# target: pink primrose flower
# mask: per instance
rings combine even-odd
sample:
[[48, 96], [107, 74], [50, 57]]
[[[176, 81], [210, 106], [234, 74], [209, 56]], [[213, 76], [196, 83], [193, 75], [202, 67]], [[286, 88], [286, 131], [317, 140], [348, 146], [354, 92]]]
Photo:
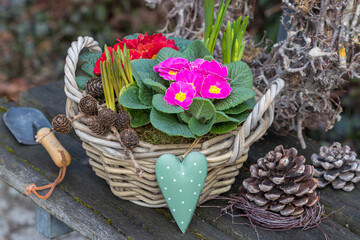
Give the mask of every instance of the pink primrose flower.
[[198, 68], [204, 75], [208, 75], [210, 74], [223, 78], [225, 81], [227, 74], [228, 76], [228, 71], [226, 66], [222, 66], [222, 64], [217, 62], [214, 60], [210, 62], [206, 60], [201, 65], [200, 64]]
[[199, 67], [205, 60], [203, 59], [199, 58], [197, 59], [193, 62], [190, 62], [191, 69], [194, 69]]
[[200, 93], [203, 98], [212, 99], [210, 98], [222, 99], [227, 97], [231, 93], [232, 89], [229, 83], [222, 78], [220, 78], [214, 75], [208, 75], [206, 79], [205, 79]]
[[160, 76], [167, 80], [171, 80], [175, 81], [177, 73], [183, 69], [185, 69], [189, 68], [189, 64], [187, 59], [176, 57], [178, 58], [174, 58], [172, 57], [160, 63], [159, 64], [154, 66], [154, 71], [159, 73]]
[[176, 105], [180, 106], [186, 110], [189, 109], [189, 105], [191, 104], [196, 93], [195, 89], [193, 88], [192, 84], [185, 82], [173, 82], [167, 90], [164, 99], [166, 102], [172, 105]]
[[198, 72], [197, 71], [193, 71], [186, 69], [182, 69], [176, 76], [176, 82], [186, 82], [192, 84], [193, 87], [197, 93], [200, 93], [204, 79], [204, 76]]

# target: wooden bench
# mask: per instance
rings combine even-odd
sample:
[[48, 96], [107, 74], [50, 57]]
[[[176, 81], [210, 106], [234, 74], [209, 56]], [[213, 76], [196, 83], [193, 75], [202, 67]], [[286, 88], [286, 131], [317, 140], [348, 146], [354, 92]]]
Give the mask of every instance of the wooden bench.
[[[225, 239], [257, 239], [257, 235], [253, 228], [246, 224], [233, 224], [231, 216], [224, 216], [216, 220], [220, 212], [219, 208], [198, 207], [186, 234], [181, 233], [168, 210], [164, 208], [158, 209], [147, 208], [136, 205], [128, 201], [120, 200], [112, 194], [106, 182], [102, 179], [96, 176], [88, 164], [88, 158], [85, 153], [78, 138], [73, 134], [57, 137], [68, 150], [72, 156], [73, 160], [62, 183], [56, 188], [52, 196], [46, 200], [40, 200], [32, 195], [28, 197], [38, 206], [74, 230], [91, 239]], [[6, 110], [16, 104], [0, 98], [0, 178], [18, 191], [24, 194], [24, 187], [30, 183], [41, 185], [51, 183], [56, 177], [58, 169], [52, 162], [46, 151], [40, 146], [27, 146], [19, 144], [11, 134], [2, 121], [2, 116]], [[336, 210], [330, 217], [333, 222], [326, 220], [320, 224], [321, 229], [332, 239], [360, 239], [360, 230], [358, 226], [360, 222], [360, 185], [353, 192], [347, 193], [326, 188], [320, 191], [321, 203], [325, 205], [326, 214]], [[65, 102], [66, 98], [63, 92], [63, 82], [58, 82], [31, 89], [21, 94], [19, 98], [19, 105], [38, 108], [50, 119], [54, 116], [65, 111]], [[226, 196], [231, 193], [237, 192], [244, 178], [249, 176], [248, 170], [250, 165], [277, 145], [282, 144], [286, 147], [296, 147], [309, 161], [311, 154], [319, 150], [319, 144], [308, 140], [308, 147], [305, 151], [301, 149], [297, 140], [294, 136], [280, 137], [270, 133], [264, 139], [254, 144], [251, 148], [248, 159], [231, 190]], [[318, 227], [308, 230], [297, 229], [281, 232], [266, 231], [258, 229], [259, 239], [325, 239], [323, 233]], [[227, 205], [226, 201], [216, 200], [211, 200], [204, 205]], [[236, 223], [248, 223], [246, 218], [237, 218]], [[39, 216], [44, 222], [44, 217]]]

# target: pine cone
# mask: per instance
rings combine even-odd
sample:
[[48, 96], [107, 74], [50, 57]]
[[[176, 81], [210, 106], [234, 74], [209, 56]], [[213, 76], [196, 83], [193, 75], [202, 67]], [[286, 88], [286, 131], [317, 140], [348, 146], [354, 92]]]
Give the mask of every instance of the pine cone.
[[70, 131], [72, 127], [72, 124], [70, 120], [67, 116], [63, 114], [58, 114], [60, 115], [55, 116], [52, 121], [52, 126], [55, 132], [61, 134], [68, 134]]
[[330, 183], [334, 189], [342, 189], [345, 191], [351, 191], [355, 188], [354, 183], [360, 182], [360, 160], [356, 158], [358, 155], [347, 146], [342, 147], [340, 143], [336, 142], [329, 147], [321, 146], [319, 155], [314, 153], [311, 158], [312, 162], [315, 167], [315, 175], [318, 179], [320, 189], [323, 188]]
[[102, 124], [109, 127], [114, 125], [115, 123], [116, 118], [116, 114], [111, 109], [107, 108], [102, 108], [98, 111], [98, 115], [101, 123]]
[[103, 88], [102, 81], [100, 77], [95, 76], [95, 77], [90, 78], [87, 82], [85, 86], [85, 89], [88, 94], [94, 97], [100, 96], [100, 95], [104, 94]]
[[120, 132], [129, 127], [130, 123], [130, 117], [127, 111], [120, 111], [116, 116], [115, 124], [114, 125]]
[[263, 158], [258, 159], [257, 164], [250, 166], [251, 177], [244, 180], [243, 183], [246, 198], [263, 209], [270, 210], [274, 212], [279, 212], [282, 216], [294, 215], [298, 215], [304, 212], [304, 207], [313, 207], [318, 201], [318, 197], [315, 191], [318, 184], [316, 179], [312, 178], [314, 174], [314, 167], [310, 165], [304, 165], [306, 159], [302, 156], [297, 156], [297, 152], [296, 148], [284, 149], [281, 144]]
[[97, 100], [93, 97], [89, 95], [84, 96], [86, 97], [81, 98], [80, 102], [79, 103], [79, 107], [82, 112], [87, 114], [90, 115], [97, 115], [98, 113], [97, 104]]
[[107, 127], [101, 124], [101, 123], [98, 116], [91, 116], [87, 119], [86, 123], [90, 130], [94, 133], [100, 135], [104, 135], [109, 131], [109, 127]]
[[122, 141], [122, 142], [125, 146], [126, 147], [130, 149], [134, 148], [139, 142], [140, 141], [138, 136], [135, 130], [134, 130], [130, 128], [124, 130], [120, 133], [120, 137]]

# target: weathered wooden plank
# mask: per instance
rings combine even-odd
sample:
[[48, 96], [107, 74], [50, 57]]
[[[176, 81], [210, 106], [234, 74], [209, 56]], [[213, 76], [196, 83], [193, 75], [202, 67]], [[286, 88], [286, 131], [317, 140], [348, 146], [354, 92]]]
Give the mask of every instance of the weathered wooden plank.
[[[126, 239], [123, 235], [119, 234], [115, 228], [108, 224], [99, 216], [93, 216], [89, 218], [93, 213], [90, 209], [77, 203], [72, 197], [65, 194], [57, 188], [53, 193], [52, 197], [45, 201], [38, 199], [33, 196], [29, 196], [35, 203], [72, 228], [75, 229], [83, 235], [90, 238], [97, 239], [113, 239], [113, 236], [118, 236], [119, 239]], [[10, 152], [4, 146], [0, 146], [0, 178], [17, 190], [24, 194], [24, 190], [23, 187], [29, 184], [29, 180], [42, 184], [47, 184], [51, 182], [41, 175], [36, 170], [28, 166], [24, 159], [20, 159]]]
[[[68, 169], [66, 177], [60, 186], [61, 190], [73, 199], [92, 210], [94, 212], [87, 217], [92, 219], [92, 215], [98, 214], [102, 217], [102, 221], [108, 223], [118, 231], [133, 239], [155, 239], [159, 238], [163, 239], [198, 239], [198, 236], [202, 236], [208, 239], [232, 239], [209, 224], [203, 222], [199, 217], [195, 216], [191, 225], [187, 233], [182, 235], [176, 224], [172, 221], [160, 210], [141, 207], [130, 202], [121, 200], [112, 194], [108, 186], [105, 181], [96, 176], [94, 172], [88, 167], [80, 164], [86, 162], [86, 155], [80, 143], [67, 136], [58, 136], [59, 139], [68, 150], [73, 158], [72, 163]], [[56, 176], [58, 170], [51, 161], [45, 150], [38, 146], [23, 146], [17, 143], [15, 139], [8, 133], [5, 137], [0, 139], [0, 143], [11, 148], [14, 153], [19, 157], [24, 159], [38, 170], [42, 174], [53, 180]], [[0, 121], [0, 130], [8, 131]], [[35, 182], [39, 184], [44, 184], [44, 181]], [[35, 181], [29, 178], [31, 181]]]

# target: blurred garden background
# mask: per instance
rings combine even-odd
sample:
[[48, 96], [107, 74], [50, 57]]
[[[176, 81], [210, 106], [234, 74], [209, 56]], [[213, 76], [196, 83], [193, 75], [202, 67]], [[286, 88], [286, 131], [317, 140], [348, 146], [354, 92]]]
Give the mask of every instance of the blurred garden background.
[[[137, 32], [144, 32], [153, 33], [164, 27], [167, 16], [167, 1], [163, 1], [162, 5], [153, 10], [147, 6], [145, 0], [58, 0], [54, 1], [42, 0], [0, 0], [0, 95], [16, 101], [18, 93], [29, 88], [55, 81], [62, 81], [64, 60], [71, 42], [79, 36], [93, 36], [103, 47], [104, 43], [111, 45], [115, 43], [117, 38]], [[360, 79], [350, 79], [340, 88], [332, 92], [333, 98], [339, 97], [343, 111], [341, 115], [341, 121], [336, 123], [333, 129], [327, 132], [306, 129], [305, 134], [325, 144], [337, 141], [348, 144], [360, 153]], [[280, 23], [281, 9], [281, 0], [250, 0], [254, 17], [249, 20], [248, 33], [255, 39], [255, 43], [259, 42], [264, 38], [269, 39], [272, 44], [276, 43]], [[162, 2], [157, 0], [147, 2]]]

